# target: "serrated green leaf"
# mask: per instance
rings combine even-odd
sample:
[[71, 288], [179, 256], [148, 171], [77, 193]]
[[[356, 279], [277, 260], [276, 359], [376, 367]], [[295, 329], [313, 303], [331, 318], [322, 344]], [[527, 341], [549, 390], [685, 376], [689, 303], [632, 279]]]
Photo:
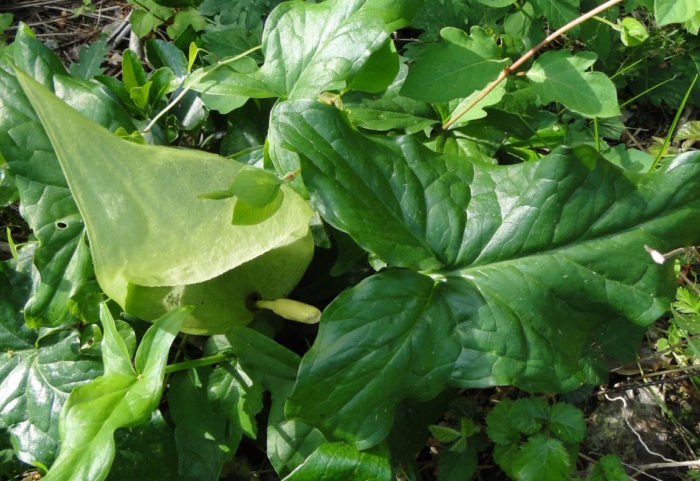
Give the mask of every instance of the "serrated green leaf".
[[388, 459], [372, 454], [357, 451], [351, 446], [340, 443], [329, 443], [321, 446], [283, 481], [353, 481], [361, 479], [368, 481], [388, 481], [392, 479], [391, 467]]
[[620, 115], [617, 99], [617, 91], [611, 80], [604, 74], [600, 72], [584, 72], [596, 61], [596, 55], [591, 52], [582, 52], [572, 56], [567, 50], [547, 51], [537, 59], [527, 74], [533, 89], [540, 97], [544, 103], [555, 102], [560, 102], [573, 111], [588, 117], [612, 117]]
[[477, 470], [478, 462], [476, 451], [472, 448], [468, 448], [463, 452], [456, 452], [445, 450], [440, 453], [437, 469], [437, 481], [462, 481], [472, 479]]
[[508, 421], [513, 428], [525, 435], [531, 435], [536, 433], [541, 430], [543, 423], [549, 418], [549, 407], [545, 401], [536, 397], [517, 399], [511, 410]]
[[586, 424], [582, 411], [567, 403], [559, 402], [552, 406], [549, 421], [549, 427], [553, 434], [563, 442], [570, 444], [578, 444], [584, 439], [586, 432]]
[[628, 481], [629, 479], [618, 457], [614, 455], [607, 455], [600, 458], [586, 479], [586, 481]]
[[550, 438], [543, 435], [537, 435], [532, 437], [523, 445], [513, 461], [512, 468], [516, 481], [565, 481], [570, 479], [570, 475], [573, 470], [567, 450], [559, 440]]
[[72, 76], [85, 80], [89, 80], [97, 75], [101, 75], [105, 70], [100, 66], [109, 50], [106, 39], [107, 38], [103, 37], [87, 46], [82, 47], [79, 53], [79, 62], [71, 64], [69, 69]]
[[588, 373], [581, 361], [600, 326], [622, 318], [641, 326], [654, 321], [666, 308], [675, 286], [671, 266], [654, 264], [643, 245], [656, 245], [662, 251], [697, 242], [696, 222], [700, 219], [700, 200], [692, 185], [700, 176], [700, 154], [680, 155], [664, 173], [642, 175], [620, 171], [588, 147], [560, 150], [535, 163], [500, 166], [473, 164], [425, 149], [409, 136], [375, 138], [357, 132], [338, 109], [320, 104], [302, 101], [280, 103], [273, 111], [273, 132], [281, 137], [283, 146], [300, 154], [302, 174], [312, 201], [329, 224], [350, 234], [359, 245], [394, 266], [429, 272], [430, 276], [403, 270], [389, 270], [371, 277], [341, 295], [324, 311], [317, 339], [302, 361], [295, 390], [286, 408], [287, 416], [297, 416], [364, 449], [381, 441], [391, 425], [394, 406], [402, 398], [430, 399], [443, 389], [439, 386], [480, 387], [510, 383], [531, 391], [572, 390], [586, 381]]
[[[133, 314], [152, 320], [171, 308], [190, 303], [198, 307], [183, 328], [193, 332], [206, 333], [223, 332], [233, 323], [248, 323], [253, 317], [245, 304], [248, 296], [257, 293], [264, 299], [275, 299], [288, 293], [301, 277], [313, 253], [307, 228], [310, 210], [301, 198], [287, 190], [282, 206], [272, 217], [258, 224], [241, 228], [230, 225], [232, 201], [217, 201], [198, 199], [198, 195], [224, 188], [241, 166], [236, 162], [203, 152], [142, 145], [124, 141], [78, 114], [25, 75], [18, 73], [21, 81], [47, 130], [87, 226], [98, 281], [104, 292]], [[188, 178], [186, 185], [172, 180]], [[173, 222], [177, 222], [178, 229], [172, 229]]]
[[469, 35], [458, 29], [446, 28], [441, 31], [442, 41], [424, 49], [423, 53], [411, 67], [401, 90], [401, 95], [428, 102], [442, 102], [471, 95], [474, 91], [482, 88], [495, 79], [509, 61], [501, 58], [494, 38], [489, 35], [481, 27], [473, 27]]
[[700, 9], [700, 5], [697, 0], [654, 0], [654, 14], [657, 25], [662, 26], [674, 23], [682, 23], [690, 21]]
[[117, 333], [113, 318], [103, 303], [101, 310], [101, 320], [104, 328], [103, 351], [104, 375], [87, 384], [73, 389], [61, 412], [59, 427], [61, 446], [59, 454], [44, 479], [48, 481], [84, 480], [99, 481], [106, 479], [115, 454], [114, 431], [119, 428], [137, 425], [147, 420], [160, 401], [168, 352], [171, 344], [190, 309], [182, 308], [170, 312], [157, 321], [145, 334], [137, 351], [133, 368], [123, 340]]
[[492, 408], [491, 408], [486, 418], [488, 437], [497, 445], [507, 446], [517, 443], [520, 438], [520, 432], [511, 424], [511, 415], [515, 410], [517, 406], [515, 401], [508, 399], [504, 399]]

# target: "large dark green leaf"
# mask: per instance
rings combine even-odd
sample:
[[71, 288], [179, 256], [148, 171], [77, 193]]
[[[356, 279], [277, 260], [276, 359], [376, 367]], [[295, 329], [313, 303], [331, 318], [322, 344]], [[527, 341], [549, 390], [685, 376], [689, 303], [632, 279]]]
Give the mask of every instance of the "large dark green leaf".
[[8, 264], [0, 264], [0, 347], [2, 354], [0, 358], [0, 429], [7, 430], [12, 438], [18, 458], [30, 464], [36, 461], [48, 466], [53, 460], [58, 448], [58, 422], [61, 409], [73, 388], [99, 375], [102, 370], [100, 361], [80, 353], [80, 333], [71, 329], [58, 331], [37, 340], [37, 334], [26, 327], [22, 313], [31, 285], [29, 274], [31, 266], [31, 252], [21, 254], [21, 265], [14, 267]]
[[310, 102], [284, 102], [273, 111], [274, 129], [285, 147], [300, 153], [303, 178], [319, 211], [331, 225], [350, 234], [363, 247], [392, 265], [421, 271], [395, 270], [378, 274], [338, 297], [324, 312], [317, 341], [303, 359], [294, 392], [287, 406], [287, 416], [298, 416], [362, 449], [380, 442], [390, 429], [394, 406], [403, 398], [431, 399], [446, 386], [473, 387], [512, 384], [533, 391], [574, 389], [589, 379], [586, 370], [596, 353], [587, 349], [597, 331], [621, 318], [643, 327], [665, 311], [674, 289], [672, 264], [656, 265], [644, 248], [647, 244], [663, 252], [700, 241], [696, 226], [700, 218], [700, 154], [681, 155], [662, 172], [642, 175], [619, 170], [588, 147], [560, 150], [538, 162], [503, 167], [466, 162], [429, 151], [409, 137], [377, 138], [357, 133], [338, 109]]

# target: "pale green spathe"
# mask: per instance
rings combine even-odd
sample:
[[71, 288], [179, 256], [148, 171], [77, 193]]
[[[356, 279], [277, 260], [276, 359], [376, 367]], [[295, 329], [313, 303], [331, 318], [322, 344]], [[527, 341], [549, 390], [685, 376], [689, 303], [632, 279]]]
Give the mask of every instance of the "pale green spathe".
[[[201, 194], [227, 188], [242, 165], [234, 161], [199, 151], [136, 144], [122, 140], [76, 112], [24, 73], [17, 71], [17, 77], [41, 120], [59, 159], [64, 174], [86, 225], [97, 277], [103, 291], [133, 314], [151, 320], [178, 305], [180, 298], [198, 306], [185, 324], [184, 331], [200, 333], [223, 332], [228, 325], [248, 322], [253, 315], [244, 308], [243, 297], [256, 293], [255, 281], [249, 274], [238, 280], [232, 270], [254, 259], [259, 271], [268, 268], [261, 256], [274, 251], [273, 275], [265, 273], [266, 284], [260, 287], [273, 296], [286, 295], [298, 281], [311, 258], [313, 247], [308, 236], [308, 224], [311, 211], [302, 198], [283, 186], [284, 202], [274, 215], [259, 224], [243, 226], [231, 225], [233, 200], [198, 199]], [[156, 300], [152, 291], [155, 286], [164, 296], [159, 308], [139, 309], [144, 295], [137, 295], [140, 289], [148, 289], [150, 300]], [[187, 294], [188, 286], [198, 285], [196, 290], [207, 293], [206, 300]], [[130, 296], [138, 296], [140, 301], [129, 308]], [[292, 250], [288, 257], [283, 254], [287, 245]], [[226, 273], [226, 283], [216, 279]], [[213, 281], [211, 286], [202, 285], [208, 281]]]

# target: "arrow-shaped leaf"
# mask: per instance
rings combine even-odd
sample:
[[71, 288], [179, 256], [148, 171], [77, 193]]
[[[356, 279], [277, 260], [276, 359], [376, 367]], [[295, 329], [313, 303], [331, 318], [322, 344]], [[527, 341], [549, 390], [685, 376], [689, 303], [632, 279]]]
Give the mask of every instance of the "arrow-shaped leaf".
[[295, 390], [287, 406], [287, 415], [300, 417], [362, 449], [379, 443], [389, 431], [396, 403], [405, 398], [430, 399], [447, 386], [474, 387], [511, 384], [533, 391], [574, 389], [587, 380], [586, 367], [597, 355], [589, 347], [597, 331], [610, 326], [647, 325], [663, 313], [674, 290], [672, 263], [656, 264], [645, 250], [647, 244], [663, 252], [700, 241], [696, 226], [700, 220], [700, 154], [681, 155], [661, 173], [637, 174], [619, 170], [588, 147], [560, 150], [538, 162], [508, 166], [472, 164], [430, 151], [410, 137], [379, 138], [360, 134], [336, 108], [306, 101], [280, 103], [273, 112], [273, 127], [283, 146], [300, 154], [303, 178], [313, 201], [327, 222], [351, 235], [360, 245], [393, 266], [415, 269], [380, 272], [337, 298], [324, 312], [315, 344], [302, 360]]
[[189, 313], [190, 308], [180, 308], [167, 314], [157, 321], [145, 334], [137, 351], [133, 368], [124, 341], [118, 333], [113, 319], [106, 305], [102, 303], [100, 315], [104, 332], [102, 343], [104, 375], [85, 385], [73, 389], [61, 413], [59, 429], [61, 442], [59, 455], [44, 479], [48, 481], [90, 480], [100, 481], [106, 478], [115, 453], [114, 431], [119, 428], [132, 426], [145, 422], [160, 401], [168, 351], [183, 322]]

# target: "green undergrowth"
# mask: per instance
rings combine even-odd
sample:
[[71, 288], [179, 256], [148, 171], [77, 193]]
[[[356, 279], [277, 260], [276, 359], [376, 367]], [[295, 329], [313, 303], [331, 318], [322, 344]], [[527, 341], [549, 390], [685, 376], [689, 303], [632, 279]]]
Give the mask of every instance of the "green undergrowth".
[[[53, 481], [239, 479], [244, 448], [255, 445], [280, 480], [461, 480], [495, 478], [522, 481], [627, 480], [624, 462], [613, 453], [581, 456], [587, 423], [574, 401], [608, 380], [609, 365], [634, 361], [648, 327], [664, 315], [670, 322], [655, 346], [691, 371], [698, 356], [698, 301], [691, 257], [700, 240], [700, 156], [694, 148], [697, 140], [700, 5], [697, 0], [620, 0], [586, 16], [599, 4], [585, 0], [352, 0], [300, 1], [134, 0], [130, 26], [143, 43], [145, 56], [125, 49], [118, 76], [107, 76], [103, 65], [111, 47], [102, 37], [81, 50], [78, 62], [67, 66], [21, 22], [14, 39], [0, 49], [0, 189], [5, 251], [0, 273], [0, 476], [31, 474]], [[500, 398], [493, 406], [457, 409], [461, 391], [510, 386], [517, 399]], [[425, 470], [425, 443], [438, 455]]]

